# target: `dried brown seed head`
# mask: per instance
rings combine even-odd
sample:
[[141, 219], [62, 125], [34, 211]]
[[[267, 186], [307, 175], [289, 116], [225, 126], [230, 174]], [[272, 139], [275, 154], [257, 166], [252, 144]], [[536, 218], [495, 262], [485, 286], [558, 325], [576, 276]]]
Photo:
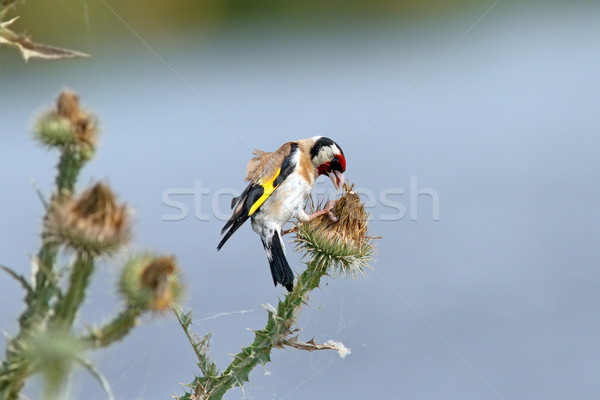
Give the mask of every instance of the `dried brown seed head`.
[[83, 251], [93, 255], [111, 254], [117, 251], [130, 240], [130, 212], [125, 204], [117, 204], [115, 196], [109, 187], [103, 183], [98, 183], [77, 196], [64, 199], [57, 199], [51, 204], [49, 213], [45, 221], [45, 236], [46, 240], [64, 244], [77, 251]]
[[328, 215], [322, 215], [309, 222], [316, 229], [322, 230], [326, 234], [332, 239], [340, 240], [349, 245], [357, 246], [361, 244], [367, 236], [367, 225], [368, 215], [364, 209], [364, 205], [360, 199], [359, 195], [353, 191], [353, 185], [344, 184], [344, 190], [345, 192], [341, 198], [337, 200], [332, 211], [334, 215], [339, 219], [336, 222], [332, 221]]
[[357, 193], [353, 189], [353, 185], [344, 185], [345, 192], [334, 206], [332, 212], [338, 218], [335, 222], [326, 214], [318, 217], [301, 225], [298, 230], [297, 240], [299, 247], [306, 250], [312, 261], [316, 261], [326, 267], [333, 267], [338, 273], [354, 275], [363, 272], [364, 267], [368, 267], [374, 252], [373, 237], [368, 235], [368, 215], [364, 208], [364, 204]]

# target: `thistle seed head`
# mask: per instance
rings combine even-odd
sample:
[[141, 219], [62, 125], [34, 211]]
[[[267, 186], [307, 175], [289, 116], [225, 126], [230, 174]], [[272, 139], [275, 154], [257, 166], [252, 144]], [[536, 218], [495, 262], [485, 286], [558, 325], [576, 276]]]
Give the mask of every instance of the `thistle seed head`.
[[115, 196], [109, 187], [103, 183], [98, 183], [75, 197], [69, 197], [65, 199], [52, 201], [45, 223], [45, 240], [65, 245], [73, 250], [87, 253], [91, 255], [110, 255], [122, 248], [130, 239], [130, 212], [125, 204], [117, 204]]
[[364, 274], [364, 267], [368, 268], [374, 252], [373, 237], [369, 236], [367, 223], [368, 215], [364, 208], [364, 204], [357, 193], [353, 191], [353, 185], [344, 184], [345, 194], [335, 203], [332, 212], [339, 219], [335, 222], [330, 219], [328, 215], [322, 215], [301, 225], [298, 230], [297, 239], [300, 248], [307, 250], [311, 261], [315, 261], [327, 267], [332, 267], [334, 271], [343, 275], [350, 275], [355, 276], [359, 273]]

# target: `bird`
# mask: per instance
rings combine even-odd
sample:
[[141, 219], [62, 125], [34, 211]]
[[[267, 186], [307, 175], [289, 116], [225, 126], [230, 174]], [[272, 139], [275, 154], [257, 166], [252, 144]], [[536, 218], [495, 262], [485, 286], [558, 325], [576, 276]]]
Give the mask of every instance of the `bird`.
[[233, 198], [231, 203], [232, 215], [221, 231], [222, 238], [217, 247], [217, 252], [245, 222], [250, 218], [252, 228], [260, 237], [267, 256], [274, 285], [281, 285], [292, 292], [294, 276], [285, 255], [285, 247], [282, 238], [282, 227], [294, 217], [302, 223], [327, 213], [333, 221], [337, 220], [331, 211], [333, 203], [328, 203], [324, 209], [309, 215], [304, 210], [306, 202], [319, 175], [327, 175], [337, 190], [343, 186], [346, 167], [346, 159], [340, 146], [331, 139], [323, 136], [316, 136], [310, 138], [287, 142], [273, 152], [254, 151], [254, 157], [248, 162], [246, 170], [247, 175], [246, 180], [250, 182], [240, 196]]

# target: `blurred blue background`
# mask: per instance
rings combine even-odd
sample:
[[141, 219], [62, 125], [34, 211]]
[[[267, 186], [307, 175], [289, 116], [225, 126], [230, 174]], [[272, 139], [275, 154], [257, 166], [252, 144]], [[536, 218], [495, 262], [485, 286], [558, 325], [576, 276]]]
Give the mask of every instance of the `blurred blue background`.
[[[26, 274], [38, 244], [42, 209], [31, 182], [47, 193], [52, 186], [56, 155], [37, 147], [31, 139], [31, 122], [65, 86], [78, 91], [85, 106], [99, 113], [102, 129], [100, 151], [82, 174], [79, 187], [104, 178], [136, 211], [135, 242], [126, 253], [147, 249], [176, 255], [188, 285], [185, 306], [194, 310], [196, 333], [213, 332], [212, 354], [222, 369], [267, 319], [261, 304], [275, 304], [284, 291], [273, 287], [259, 238], [246, 226], [218, 254], [215, 249], [223, 222], [214, 216], [203, 222], [192, 214], [180, 221], [163, 220], [178, 211], [162, 203], [163, 193], [174, 188], [193, 188], [197, 181], [211, 192], [198, 199], [203, 214], [226, 210], [230, 197], [216, 195], [221, 189], [242, 189], [244, 169], [253, 149], [273, 150], [286, 141], [318, 135], [330, 136], [342, 146], [348, 158], [347, 178], [368, 195], [371, 233], [380, 236], [375, 270], [358, 279], [326, 279], [300, 317], [301, 338], [342, 341], [353, 353], [343, 361], [333, 352], [274, 351], [272, 363], [254, 370], [250, 383], [229, 393], [227, 398], [264, 399], [396, 398], [417, 399], [591, 399], [600, 397], [600, 270], [600, 199], [598, 150], [600, 126], [600, 2], [590, 2], [408, 2], [299, 4], [260, 2], [260, 6], [176, 1], [168, 6], [155, 2], [42, 2], [21, 5], [19, 25], [39, 41], [92, 53], [91, 59], [23, 63], [13, 49], [0, 48], [0, 133], [1, 137], [0, 262]], [[160, 399], [179, 394], [198, 372], [190, 346], [172, 316], [164, 318], [149, 317], [124, 341], [91, 356], [112, 384], [117, 399]], [[78, 325], [106, 320], [120, 307], [115, 285], [123, 255], [100, 264]], [[23, 295], [17, 283], [5, 275], [0, 280], [0, 328], [14, 335]], [[419, 195], [417, 219], [411, 221], [411, 176], [439, 195], [439, 221], [434, 221], [432, 198]], [[73, 398], [102, 399], [100, 386], [83, 372], [76, 373], [71, 390]], [[403, 191], [386, 197], [406, 208], [407, 216], [394, 220], [397, 210], [380, 200], [381, 193]], [[297, 272], [302, 270], [301, 257], [288, 243], [288, 255]], [[40, 381], [30, 380], [25, 393], [33, 399], [39, 396]], [[321, 178], [317, 191], [331, 192], [331, 182]], [[173, 196], [193, 210], [193, 196]]]

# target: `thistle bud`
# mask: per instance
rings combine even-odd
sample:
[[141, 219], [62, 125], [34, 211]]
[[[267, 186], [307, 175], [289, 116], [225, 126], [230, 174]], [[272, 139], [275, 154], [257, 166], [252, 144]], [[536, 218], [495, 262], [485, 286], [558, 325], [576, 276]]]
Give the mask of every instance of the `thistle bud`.
[[125, 204], [118, 205], [116, 201], [115, 196], [108, 186], [102, 183], [98, 183], [75, 197], [70, 197], [60, 201], [55, 201], [51, 204], [49, 212], [44, 223], [45, 229], [45, 240], [56, 243], [63, 244], [74, 250], [84, 252], [92, 255], [113, 254], [130, 240], [130, 213]]
[[61, 117], [52, 112], [43, 115], [37, 120], [34, 129], [36, 139], [43, 145], [50, 147], [63, 147], [73, 142], [74, 138], [74, 130], [69, 120]]
[[62, 149], [70, 148], [81, 154], [83, 158], [87, 159], [91, 158], [96, 148], [98, 132], [96, 119], [93, 114], [80, 108], [79, 101], [79, 97], [73, 91], [65, 90], [59, 96], [57, 100], [56, 108], [43, 114], [38, 119], [34, 128], [36, 139], [42, 144], [51, 147], [58, 147]]
[[335, 222], [326, 214], [302, 224], [298, 230], [297, 241], [300, 247], [306, 249], [312, 261], [316, 261], [325, 265], [332, 265], [339, 274], [356, 276], [357, 273], [364, 274], [364, 267], [368, 267], [369, 263], [374, 252], [373, 238], [369, 236], [367, 223], [368, 215], [364, 208], [364, 204], [357, 193], [353, 191], [353, 186], [344, 185], [345, 194], [333, 205], [332, 213], [338, 218]]
[[168, 256], [161, 256], [143, 255], [131, 259], [126, 265], [122, 273], [120, 283], [120, 290], [123, 296], [131, 306], [138, 307], [145, 310], [160, 311], [164, 311], [170, 309], [180, 298], [182, 291], [182, 284], [179, 278], [179, 272], [174, 257]]

